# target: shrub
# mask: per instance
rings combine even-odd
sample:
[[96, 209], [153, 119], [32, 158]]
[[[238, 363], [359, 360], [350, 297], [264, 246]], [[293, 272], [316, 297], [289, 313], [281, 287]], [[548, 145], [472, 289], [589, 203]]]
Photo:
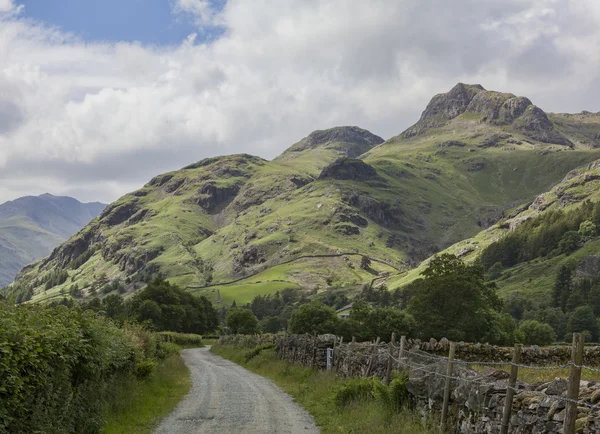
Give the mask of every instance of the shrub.
[[364, 378], [354, 378], [347, 381], [335, 394], [334, 398], [335, 404], [339, 407], [344, 407], [355, 401], [367, 399], [373, 399], [373, 380], [370, 378]]
[[201, 335], [184, 333], [168, 332], [161, 332], [156, 334], [161, 338], [163, 342], [171, 342], [180, 345], [184, 346], [195, 345], [199, 347], [203, 347], [203, 338]]
[[103, 406], [113, 381], [120, 376], [132, 373], [136, 365], [143, 360], [137, 347], [139, 341], [134, 330], [122, 330], [108, 320], [97, 316], [92, 312], [63, 307], [23, 306], [14, 307], [0, 302], [0, 432], [48, 432], [57, 433], [80, 432], [96, 432], [101, 428]]
[[226, 317], [226, 325], [228, 326], [232, 334], [254, 334], [259, 332], [258, 324], [258, 320], [251, 310], [242, 308], [237, 308], [237, 307], [229, 310]]
[[534, 320], [526, 320], [519, 326], [519, 330], [523, 335], [524, 343], [527, 345], [549, 345], [557, 339], [554, 330], [550, 325]]

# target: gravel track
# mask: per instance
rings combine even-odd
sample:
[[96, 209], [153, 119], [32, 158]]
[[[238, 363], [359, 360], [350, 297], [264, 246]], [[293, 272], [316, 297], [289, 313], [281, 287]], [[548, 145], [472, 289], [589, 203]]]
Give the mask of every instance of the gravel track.
[[291, 397], [283, 392], [269, 380], [250, 372], [238, 365], [211, 353], [208, 348], [182, 350], [182, 356], [191, 373], [193, 383], [191, 391], [171, 414], [162, 421], [155, 434], [193, 434], [204, 433], [225, 434], [248, 433], [315, 434], [319, 432], [311, 415], [294, 403]]

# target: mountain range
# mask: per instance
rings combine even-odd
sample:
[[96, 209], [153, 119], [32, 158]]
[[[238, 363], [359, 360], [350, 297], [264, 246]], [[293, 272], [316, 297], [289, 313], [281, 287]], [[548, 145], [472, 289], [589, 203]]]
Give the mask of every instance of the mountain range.
[[99, 203], [82, 203], [70, 197], [59, 197], [48, 194], [44, 194], [40, 196], [27, 196], [0, 205], [0, 287], [7, 285], [12, 282], [17, 273], [26, 265], [51, 253], [53, 249], [80, 230], [88, 223], [102, 212], [106, 205]]
[[[351, 292], [374, 280], [396, 288], [410, 281], [418, 266], [434, 254], [448, 248], [458, 251], [464, 240], [492, 232], [508, 217], [525, 211], [535, 198], [548, 192], [571, 171], [600, 159], [600, 114], [585, 112], [574, 114], [548, 114], [524, 97], [484, 89], [481, 85], [458, 84], [448, 92], [433, 97], [414, 126], [387, 140], [354, 125], [313, 132], [271, 161], [245, 154], [208, 158], [176, 171], [155, 176], [143, 188], [126, 195], [108, 206], [98, 217], [45, 258], [23, 269], [8, 292], [28, 295], [39, 301], [64, 297], [75, 284], [85, 295], [94, 294], [108, 283], [119, 280], [131, 294], [153, 276], [162, 276], [194, 293], [210, 296], [217, 302], [248, 302], [254, 295], [271, 293], [289, 287], [311, 290], [342, 287]], [[371, 257], [371, 268], [360, 268], [362, 255]]]

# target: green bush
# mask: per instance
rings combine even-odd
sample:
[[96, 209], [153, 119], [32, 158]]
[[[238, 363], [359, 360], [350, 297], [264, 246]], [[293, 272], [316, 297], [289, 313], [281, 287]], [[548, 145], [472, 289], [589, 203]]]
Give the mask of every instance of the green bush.
[[519, 327], [519, 331], [522, 333], [524, 342], [527, 345], [539, 345], [543, 346], [552, 344], [556, 339], [556, 335], [553, 329], [550, 325], [534, 320], [524, 320]]
[[0, 432], [17, 433], [51, 432], [56, 433], [98, 433], [102, 426], [104, 406], [117, 386], [137, 372], [143, 374], [147, 373], [151, 363], [145, 362], [154, 358], [160, 345], [158, 338], [138, 327], [126, 325], [122, 330], [111, 321], [99, 316], [93, 312], [63, 307], [16, 306], [0, 303]]
[[171, 342], [179, 345], [186, 346], [197, 345], [195, 346], [202, 347], [203, 345], [203, 339], [201, 335], [195, 334], [186, 333], [168, 332], [160, 332], [156, 333], [162, 340], [164, 342]]
[[353, 378], [347, 381], [335, 394], [334, 398], [335, 404], [339, 407], [344, 407], [355, 401], [370, 399], [374, 397], [373, 393], [374, 385], [373, 379], [360, 377], [358, 378]]
[[244, 359], [246, 363], [248, 362], [257, 356], [264, 350], [266, 350], [274, 348], [274, 344], [272, 343], [269, 343], [261, 345], [249, 350], [244, 353]]

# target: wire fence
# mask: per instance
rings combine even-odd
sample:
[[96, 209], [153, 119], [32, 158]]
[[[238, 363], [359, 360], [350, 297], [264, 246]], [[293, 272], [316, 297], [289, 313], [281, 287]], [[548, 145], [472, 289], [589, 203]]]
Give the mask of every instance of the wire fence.
[[[522, 348], [516, 344], [513, 351], [513, 360], [509, 362], [495, 362], [455, 359], [455, 343], [449, 343], [449, 357], [432, 354], [416, 349], [406, 349], [406, 339], [402, 337], [400, 345], [396, 345], [393, 338], [389, 348], [389, 360], [393, 367], [406, 369], [411, 375], [430, 376], [444, 380], [444, 400], [441, 411], [442, 415], [440, 424], [442, 428], [446, 427], [450, 392], [451, 388], [466, 384], [476, 388], [499, 388], [507, 394], [503, 409], [502, 422], [500, 433], [507, 434], [511, 429], [510, 421], [515, 395], [524, 394], [529, 397], [535, 396], [548, 403], [555, 402], [561, 404], [565, 411], [562, 433], [567, 434], [575, 434], [577, 421], [581, 407], [587, 409], [588, 416], [598, 416], [600, 405], [591, 400], [600, 399], [600, 394], [589, 396], [585, 399], [580, 399], [579, 394], [582, 370], [600, 374], [600, 369], [583, 364], [583, 335], [574, 334], [571, 350], [571, 360], [564, 364], [544, 365], [533, 365], [519, 363]], [[559, 371], [569, 369], [569, 379], [564, 392], [547, 394], [539, 390], [533, 390], [524, 384], [518, 385], [518, 370], [549, 371]], [[462, 372], [461, 377], [454, 374], [454, 365], [470, 368], [476, 366], [510, 368], [510, 374], [503, 379], [490, 381], [473, 370]], [[388, 373], [387, 381], [391, 380]], [[544, 406], [549, 408], [552, 404]]]

